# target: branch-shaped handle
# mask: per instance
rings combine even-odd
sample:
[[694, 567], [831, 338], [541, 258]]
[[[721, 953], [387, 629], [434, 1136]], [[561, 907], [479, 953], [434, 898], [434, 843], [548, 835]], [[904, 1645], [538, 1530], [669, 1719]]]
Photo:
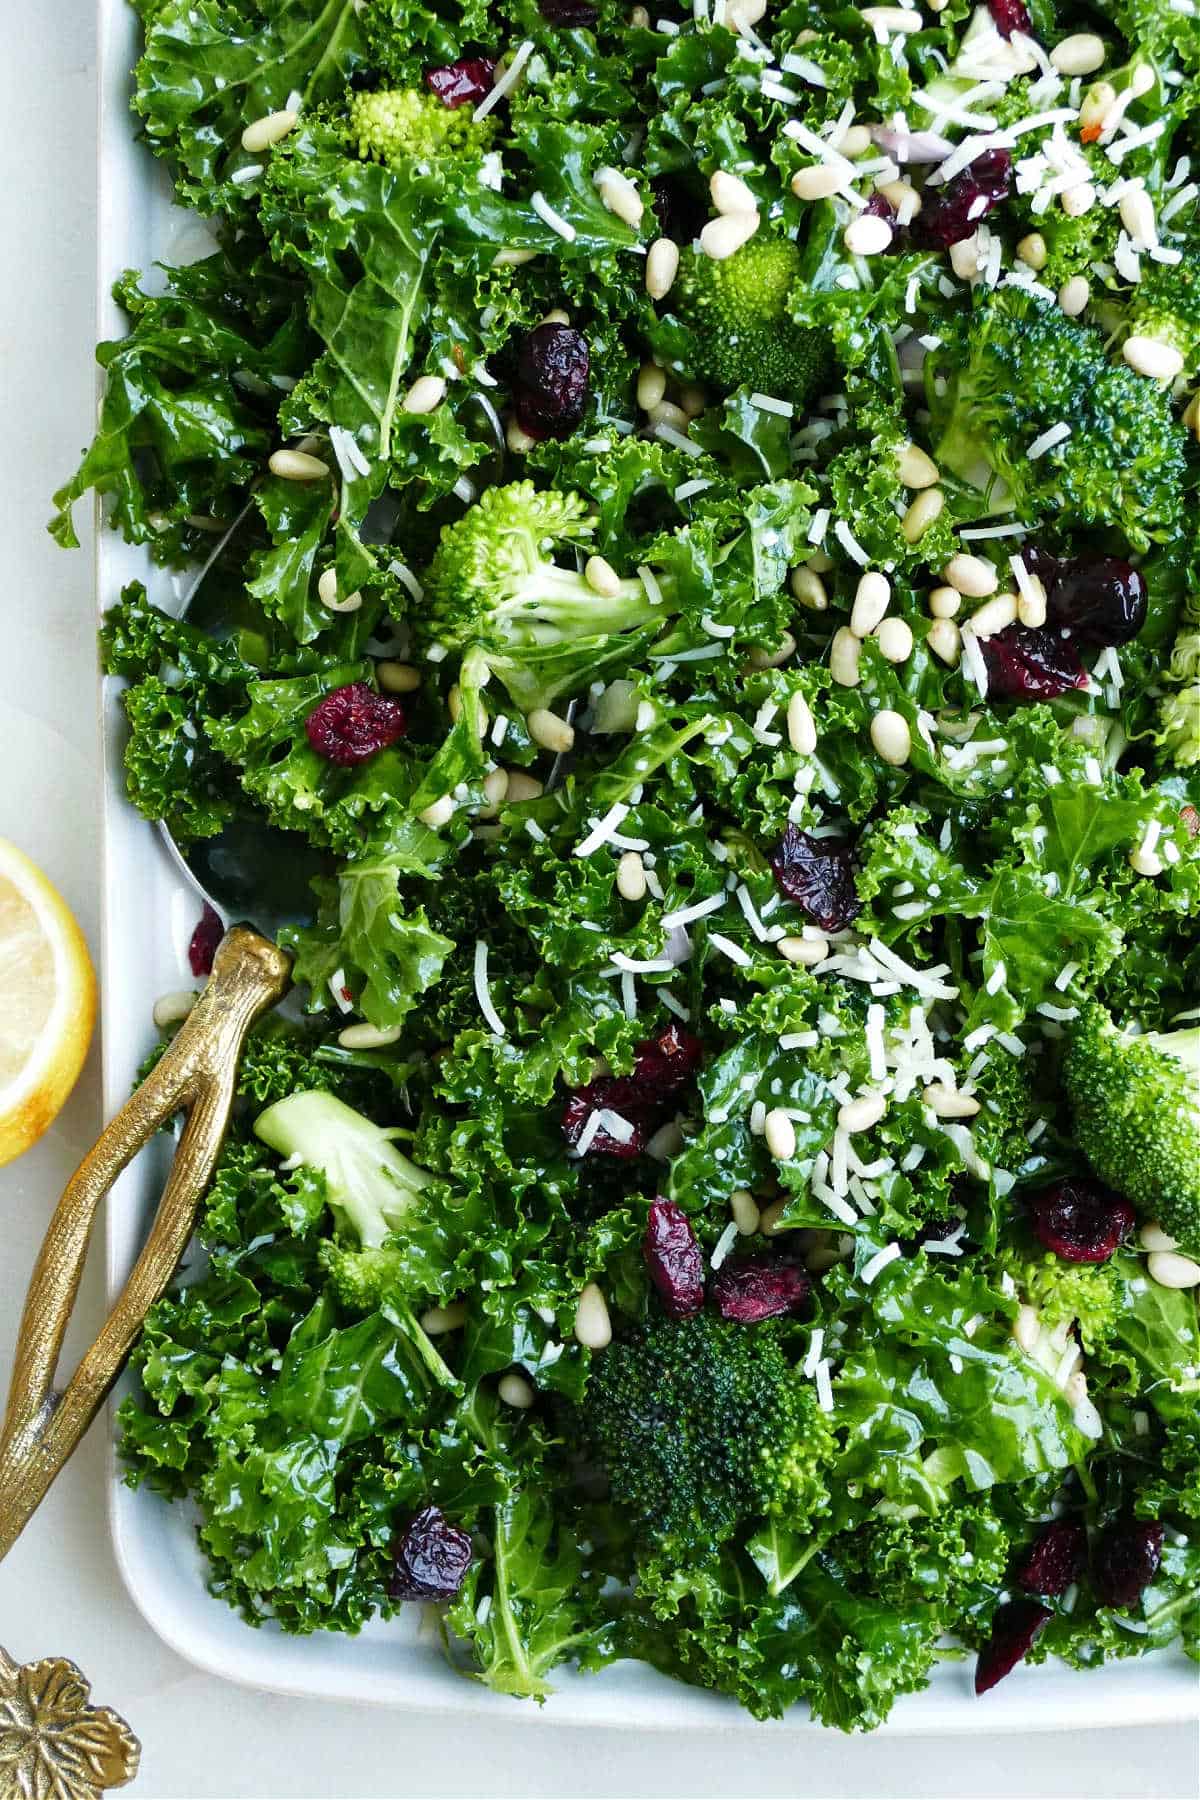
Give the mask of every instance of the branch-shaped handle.
[[[210, 1180], [228, 1122], [241, 1047], [250, 1025], [287, 991], [291, 962], [275, 945], [246, 926], [234, 926], [218, 946], [210, 980], [188, 1018], [151, 1073], [102, 1134], [65, 1189], [45, 1237], [32, 1276], [17, 1340], [7, 1413], [0, 1437], [0, 1560], [8, 1553], [95, 1415], [124, 1364], [151, 1305], [163, 1294], [190, 1238], [200, 1200]], [[100, 1202], [122, 1171], [161, 1126], [184, 1109], [188, 1115], [148, 1239], [97, 1340], [83, 1356], [65, 1390], [56, 1394], [52, 1384]]]

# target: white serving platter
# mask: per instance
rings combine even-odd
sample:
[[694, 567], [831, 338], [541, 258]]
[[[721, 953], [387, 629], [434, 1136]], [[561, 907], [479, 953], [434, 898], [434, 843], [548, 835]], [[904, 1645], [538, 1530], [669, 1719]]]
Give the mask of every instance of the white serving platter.
[[[622, 1663], [597, 1676], [558, 1671], [555, 1694], [543, 1708], [494, 1694], [449, 1669], [419, 1608], [353, 1637], [322, 1633], [304, 1639], [249, 1625], [207, 1592], [191, 1509], [124, 1486], [114, 1449], [110, 1453], [109, 1508], [117, 1560], [130, 1594], [150, 1625], [175, 1651], [207, 1671], [247, 1685], [297, 1695], [451, 1712], [522, 1717], [531, 1724], [603, 1725], [616, 1728], [811, 1732], [820, 1729], [799, 1706], [780, 1724], [758, 1726], [732, 1702], [676, 1683], [639, 1663]], [[121, 717], [111, 681], [103, 699], [105, 765], [102, 980], [103, 1074], [106, 1117], [118, 1109], [153, 1038], [151, 1008], [156, 995], [188, 984], [185, 949], [199, 910], [196, 896], [181, 879], [158, 835], [124, 800]], [[982, 1701], [971, 1693], [972, 1658], [942, 1665], [927, 1692], [902, 1699], [883, 1731], [900, 1734], [1022, 1731], [1148, 1724], [1188, 1719], [1200, 1712], [1200, 1679], [1183, 1654], [1165, 1653], [1082, 1674], [1057, 1664], [1018, 1670]], [[205, 252], [204, 227], [172, 207], [161, 166], [136, 140], [128, 100], [138, 38], [136, 15], [125, 0], [99, 0], [99, 337], [121, 337], [125, 324], [109, 293], [113, 278], [127, 266], [146, 270], [155, 259], [183, 262]], [[115, 1298], [136, 1255], [160, 1189], [167, 1146], [148, 1149], [112, 1192], [107, 1224], [107, 1286]], [[169, 607], [179, 592], [176, 580], [108, 530], [99, 530], [96, 555], [98, 605], [109, 606], [127, 581], [141, 579], [158, 602]]]

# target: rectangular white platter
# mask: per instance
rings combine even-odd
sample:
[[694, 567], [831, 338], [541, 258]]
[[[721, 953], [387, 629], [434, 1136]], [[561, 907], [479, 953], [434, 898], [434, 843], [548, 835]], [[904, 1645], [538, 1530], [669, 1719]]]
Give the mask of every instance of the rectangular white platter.
[[[152, 1627], [176, 1652], [214, 1674], [267, 1690], [399, 1707], [524, 1717], [531, 1726], [556, 1723], [664, 1730], [761, 1730], [734, 1703], [678, 1684], [639, 1664], [623, 1663], [596, 1677], [559, 1671], [554, 1695], [542, 1709], [495, 1695], [450, 1670], [416, 1608], [355, 1638], [329, 1634], [300, 1638], [249, 1625], [208, 1593], [191, 1510], [123, 1485], [114, 1449], [110, 1460], [109, 1505], [116, 1556], [129, 1592]], [[158, 835], [125, 802], [121, 754], [123, 731], [113, 683], [104, 694], [105, 826], [103, 977], [103, 1058], [106, 1117], [117, 1111], [154, 1036], [150, 1011], [156, 995], [188, 984], [185, 949], [198, 912], [197, 898], [180, 879]], [[891, 1734], [1046, 1730], [1157, 1723], [1192, 1718], [1200, 1708], [1196, 1665], [1168, 1653], [1082, 1674], [1057, 1664], [1018, 1670], [982, 1701], [972, 1695], [970, 1658], [942, 1665], [927, 1692], [902, 1700], [883, 1729]], [[126, 0], [99, 0], [99, 337], [120, 337], [125, 324], [108, 291], [115, 276], [127, 266], [146, 270], [155, 259], [184, 262], [204, 252], [203, 228], [171, 207], [161, 165], [137, 142], [129, 106], [130, 72], [138, 51], [137, 21]], [[107, 1260], [109, 1291], [115, 1297], [134, 1258], [159, 1191], [166, 1149], [149, 1150], [114, 1190], [108, 1213]], [[177, 581], [109, 531], [100, 530], [96, 558], [99, 606], [111, 604], [126, 581], [142, 579], [157, 602], [169, 608], [178, 595]], [[775, 1730], [813, 1732], [807, 1709], [797, 1707]]]

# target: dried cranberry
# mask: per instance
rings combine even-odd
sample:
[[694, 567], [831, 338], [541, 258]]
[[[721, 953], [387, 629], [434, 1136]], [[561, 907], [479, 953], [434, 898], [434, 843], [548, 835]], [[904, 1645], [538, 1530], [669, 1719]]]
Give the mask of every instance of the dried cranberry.
[[587, 340], [575, 328], [557, 323], [543, 323], [526, 336], [519, 352], [514, 396], [518, 422], [530, 437], [567, 437], [580, 423], [586, 405], [590, 364]]
[[687, 1215], [675, 1204], [660, 1197], [651, 1203], [643, 1243], [643, 1253], [651, 1279], [670, 1319], [681, 1320], [700, 1312], [704, 1299], [704, 1271], [703, 1258]]
[[476, 105], [490, 93], [495, 83], [496, 61], [490, 57], [462, 57], [451, 64], [425, 69], [424, 76], [427, 86], [447, 107], [454, 108], [467, 104]]
[[1180, 813], [1180, 821], [1190, 838], [1200, 835], [1200, 813], [1195, 806], [1188, 804], [1182, 807]]
[[672, 1024], [664, 1029], [657, 1038], [645, 1041], [637, 1047], [633, 1074], [625, 1080], [636, 1084], [644, 1101], [670, 1098], [682, 1088], [699, 1067], [702, 1059], [703, 1048], [698, 1038], [677, 1024]]
[[1006, 149], [992, 149], [982, 153], [965, 169], [942, 187], [926, 186], [922, 208], [913, 223], [913, 234], [924, 244], [947, 249], [970, 236], [985, 216], [1010, 193], [1012, 178], [1012, 156]]
[[843, 841], [816, 838], [790, 825], [770, 861], [778, 884], [786, 898], [801, 906], [811, 919], [824, 930], [841, 929], [850, 923], [862, 909], [855, 889], [851, 847]]
[[215, 910], [206, 902], [203, 907], [201, 917], [194, 930], [188, 946], [188, 960], [193, 977], [202, 977], [211, 973], [216, 950], [224, 933], [224, 925]]
[[595, 25], [598, 17], [597, 9], [585, 0], [538, 0], [538, 12], [549, 23], [570, 28], [590, 28]]
[[1126, 1200], [1100, 1184], [1086, 1179], [1067, 1179], [1032, 1196], [1029, 1201], [1032, 1230], [1040, 1243], [1064, 1261], [1075, 1263], [1102, 1263], [1110, 1258], [1134, 1223], [1134, 1211]]
[[1087, 684], [1087, 674], [1073, 645], [1058, 632], [1048, 628], [1030, 628], [1014, 623], [993, 636], [978, 640], [987, 672], [990, 697], [1033, 702], [1050, 700]]
[[980, 1695], [996, 1685], [1023, 1659], [1041, 1630], [1052, 1616], [1049, 1609], [1032, 1600], [1018, 1599], [999, 1606], [993, 1618], [990, 1638], [979, 1654], [974, 1683], [976, 1695]]
[[364, 682], [356, 682], [331, 691], [305, 720], [305, 730], [310, 745], [317, 753], [338, 766], [348, 767], [362, 763], [403, 736], [406, 729], [405, 713], [399, 702], [377, 692]]
[[1103, 1605], [1120, 1608], [1134, 1606], [1144, 1588], [1151, 1583], [1159, 1568], [1165, 1532], [1159, 1522], [1124, 1519], [1107, 1529], [1096, 1546], [1092, 1563], [1092, 1579], [1098, 1596]]
[[1008, 40], [1016, 31], [1029, 36], [1032, 29], [1030, 16], [1023, 0], [988, 0], [988, 9], [999, 34]]
[[764, 1256], [723, 1263], [714, 1279], [712, 1291], [716, 1306], [724, 1318], [743, 1323], [751, 1323], [797, 1311], [807, 1298], [811, 1288], [811, 1282], [804, 1270], [794, 1263]]
[[1145, 621], [1147, 608], [1147, 589], [1144, 577], [1127, 562], [1114, 557], [1080, 558], [1060, 566], [1057, 578], [1047, 588], [1049, 624], [1069, 631], [1079, 641], [1102, 646], [1121, 646], [1137, 636]]
[[690, 243], [697, 238], [708, 217], [708, 209], [703, 199], [681, 179], [670, 175], [655, 177], [651, 183], [653, 210], [662, 234], [681, 244]]
[[675, 1024], [637, 1046], [633, 1071], [627, 1076], [601, 1076], [569, 1094], [562, 1118], [563, 1132], [572, 1148], [578, 1144], [593, 1112], [608, 1111], [617, 1115], [633, 1130], [630, 1136], [617, 1136], [602, 1126], [588, 1137], [586, 1153], [632, 1158], [640, 1154], [663, 1106], [677, 1094], [698, 1068], [703, 1051], [699, 1039]]
[[467, 1532], [450, 1524], [437, 1506], [430, 1504], [416, 1515], [394, 1546], [394, 1566], [388, 1587], [389, 1596], [397, 1600], [448, 1600], [454, 1598], [460, 1589], [471, 1560], [471, 1540]]
[[1017, 1584], [1028, 1593], [1050, 1596], [1062, 1595], [1080, 1573], [1086, 1557], [1087, 1545], [1086, 1531], [1082, 1525], [1065, 1520], [1051, 1522], [1034, 1543], [1016, 1574]]

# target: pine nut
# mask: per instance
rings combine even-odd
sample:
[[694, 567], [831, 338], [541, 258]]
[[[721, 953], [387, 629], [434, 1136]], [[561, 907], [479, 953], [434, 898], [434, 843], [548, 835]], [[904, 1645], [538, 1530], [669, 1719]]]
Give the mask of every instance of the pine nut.
[[760, 1209], [750, 1192], [745, 1189], [736, 1189], [729, 1197], [729, 1208], [731, 1217], [741, 1235], [752, 1235], [758, 1231], [760, 1222]]
[[940, 478], [937, 466], [924, 450], [909, 442], [900, 450], [898, 458], [898, 470], [901, 482], [905, 487], [915, 490], [922, 490], [934, 486]]
[[1017, 594], [1017, 616], [1021, 624], [1028, 628], [1037, 629], [1045, 624], [1047, 616], [1047, 595], [1044, 587], [1039, 578], [1030, 577], [1030, 589], [1028, 593], [1022, 591]]
[[959, 553], [950, 559], [943, 572], [943, 580], [961, 594], [974, 598], [982, 598], [996, 592], [998, 580], [994, 565], [979, 557], [968, 553]]
[[447, 709], [452, 723], [456, 724], [460, 721], [462, 714], [462, 698], [460, 685], [456, 682], [450, 688], [447, 697]]
[[689, 421], [685, 412], [673, 402], [661, 399], [647, 414], [648, 422], [651, 427], [666, 425], [679, 432], [686, 433]]
[[640, 225], [644, 211], [644, 203], [636, 186], [623, 172], [610, 166], [606, 166], [597, 171], [594, 178], [594, 183], [602, 202], [607, 209], [623, 222], [634, 228]]
[[705, 390], [696, 383], [685, 383], [679, 388], [678, 403], [688, 420], [700, 416], [705, 409], [707, 402]]
[[791, 572], [790, 583], [793, 595], [803, 606], [814, 611], [822, 611], [828, 608], [828, 597], [826, 588], [819, 575], [806, 565], [801, 564]]
[[630, 25], [636, 29], [648, 29], [650, 24], [650, 16], [648, 11], [644, 6], [638, 5], [633, 8], [630, 14]]
[[1151, 1253], [1147, 1260], [1147, 1272], [1158, 1285], [1171, 1289], [1189, 1289], [1200, 1284], [1200, 1264], [1188, 1257], [1174, 1252], [1158, 1252]]
[[536, 258], [538, 252], [534, 250], [514, 247], [504, 247], [493, 256], [491, 267], [496, 268], [523, 266]]
[[855, 124], [848, 127], [834, 143], [833, 147], [845, 158], [853, 160], [865, 155], [874, 146], [870, 130], [867, 126]]
[[502, 806], [507, 797], [510, 777], [506, 768], [499, 767], [488, 772], [482, 783], [482, 790], [486, 809], [493, 813]]
[[844, 171], [835, 164], [820, 162], [796, 171], [790, 183], [793, 194], [803, 201], [815, 201], [830, 197], [840, 189], [846, 176]]
[[330, 473], [329, 466], [320, 459], [305, 452], [285, 448], [274, 451], [267, 462], [271, 473], [283, 479], [298, 481], [313, 481], [327, 479]]
[[1081, 217], [1091, 210], [1096, 201], [1097, 195], [1094, 185], [1089, 182], [1083, 182], [1063, 193], [1060, 202], [1063, 211], [1070, 217]]
[[932, 617], [939, 619], [955, 618], [961, 607], [962, 597], [957, 589], [949, 586], [940, 586], [931, 590], [928, 599], [928, 608]]
[[1079, 122], [1081, 133], [1089, 135], [1103, 129], [1104, 122], [1117, 97], [1115, 88], [1108, 81], [1098, 81], [1091, 86], [1084, 97], [1079, 113]]
[[501, 1377], [497, 1385], [497, 1394], [502, 1403], [517, 1410], [526, 1410], [533, 1406], [535, 1395], [534, 1389], [523, 1375], [515, 1371], [510, 1371]]
[[848, 224], [843, 233], [843, 243], [852, 256], [869, 257], [883, 253], [892, 242], [893, 228], [887, 220], [872, 214], [861, 213]]
[[380, 689], [385, 693], [400, 694], [414, 692], [421, 686], [421, 676], [419, 670], [410, 664], [393, 660], [384, 660], [376, 663], [376, 675]]
[[645, 279], [646, 291], [653, 300], [664, 299], [674, 282], [679, 267], [680, 253], [678, 245], [669, 237], [660, 237], [651, 245], [647, 257]]
[[714, 260], [724, 260], [730, 257], [754, 236], [760, 225], [760, 214], [755, 211], [722, 214], [707, 223], [700, 232], [699, 241], [702, 252]]
[[940, 515], [945, 503], [945, 496], [940, 487], [932, 487], [918, 494], [906, 511], [901, 522], [901, 533], [908, 544], [915, 544]]
[[911, 628], [906, 621], [897, 617], [887, 617], [880, 624], [875, 634], [881, 653], [888, 662], [899, 665], [907, 661], [912, 652], [914, 640]]
[[1106, 53], [1105, 45], [1100, 37], [1091, 33], [1076, 33], [1062, 40], [1049, 54], [1050, 63], [1058, 73], [1070, 77], [1092, 73], [1104, 64]]
[[797, 1143], [794, 1123], [787, 1113], [778, 1107], [767, 1111], [764, 1123], [764, 1138], [768, 1152], [776, 1161], [785, 1161], [794, 1156]]
[[[804, 1265], [807, 1271], [814, 1274], [823, 1273], [843, 1260], [842, 1253], [832, 1244], [825, 1242], [816, 1245], [804, 1255]], [[934, 0], [930, 0], [931, 10], [937, 10]]]
[[861, 651], [861, 640], [847, 627], [840, 627], [834, 635], [830, 653], [830, 671], [835, 682], [845, 687], [857, 687], [860, 680], [859, 663]]
[[296, 125], [299, 115], [295, 110], [283, 109], [259, 118], [246, 126], [241, 135], [241, 148], [252, 154], [266, 150], [286, 136]]
[[369, 1050], [383, 1048], [397, 1042], [402, 1034], [402, 1026], [382, 1028], [366, 1023], [350, 1025], [339, 1033], [338, 1042], [341, 1047], [351, 1050]]
[[1149, 851], [1138, 845], [1129, 855], [1128, 860], [1133, 871], [1144, 878], [1153, 879], [1162, 874], [1163, 868], [1162, 860], [1155, 851]]
[[635, 902], [642, 900], [647, 892], [646, 872], [640, 854], [635, 851], [627, 851], [618, 859], [616, 878], [617, 889], [621, 896], [628, 901]]
[[760, 1214], [759, 1230], [761, 1234], [770, 1238], [780, 1234], [786, 1228], [783, 1223], [784, 1217], [787, 1207], [787, 1200], [782, 1198], [776, 1200], [762, 1210]]
[[972, 614], [969, 623], [976, 636], [981, 639], [993, 636], [1015, 622], [1017, 618], [1017, 596], [1010, 592], [996, 595], [981, 606]]
[[959, 629], [954, 620], [949, 618], [936, 618], [930, 628], [925, 640], [928, 647], [939, 659], [949, 666], [955, 666], [959, 662], [961, 654], [961, 637]]
[[602, 596], [612, 598], [617, 597], [621, 591], [621, 580], [607, 559], [599, 555], [591, 555], [585, 564], [584, 573], [585, 580], [591, 589]]
[[358, 589], [339, 599], [336, 571], [332, 568], [326, 568], [318, 579], [318, 597], [328, 610], [337, 613], [349, 613], [359, 610], [362, 604], [362, 594]]
[[540, 746], [557, 754], [567, 753], [573, 747], [575, 734], [572, 727], [565, 719], [545, 708], [535, 708], [526, 716], [526, 726], [532, 740]]
[[800, 755], [811, 755], [816, 749], [818, 736], [812, 712], [804, 693], [797, 689], [789, 699], [786, 716], [788, 737], [792, 748]]
[[517, 455], [524, 455], [534, 448], [537, 440], [523, 430], [514, 416], [507, 422], [505, 434], [506, 445], [510, 452]]
[[403, 400], [402, 409], [406, 413], [418, 415], [432, 413], [445, 397], [447, 385], [445, 378], [439, 375], [423, 375], [411, 384]]
[[745, 181], [733, 173], [723, 170], [716, 170], [710, 178], [709, 186], [713, 204], [719, 214], [741, 214], [758, 212], [758, 198]]
[[785, 960], [802, 966], [813, 967], [824, 961], [829, 956], [829, 946], [826, 938], [815, 935], [811, 937], [791, 936], [778, 940], [776, 947]]
[[1033, 232], [1022, 238], [1016, 245], [1016, 254], [1027, 266], [1035, 271], [1040, 271], [1045, 265], [1048, 259], [1048, 249], [1044, 238], [1041, 233]]
[[977, 231], [970, 236], [951, 245], [949, 251], [949, 258], [953, 270], [960, 280], [971, 281], [978, 275], [980, 266], [980, 241]]
[[642, 364], [639, 372], [636, 389], [637, 404], [643, 411], [652, 412], [665, 397], [667, 382], [666, 371], [650, 360]]
[[419, 1322], [423, 1331], [430, 1337], [446, 1334], [461, 1328], [465, 1323], [468, 1309], [463, 1301], [455, 1301], [444, 1307], [436, 1305], [429, 1308], [421, 1316]]
[[909, 727], [903, 715], [891, 709], [883, 709], [873, 717], [870, 727], [870, 739], [877, 754], [886, 762], [894, 766], [900, 766], [907, 761], [911, 752], [911, 735]]
[[1041, 1335], [1041, 1329], [1039, 1317], [1035, 1309], [1027, 1304], [1021, 1304], [1011, 1328], [1013, 1338], [1021, 1349], [1027, 1353], [1032, 1353]]
[[160, 1030], [171, 1024], [179, 1022], [187, 1018], [197, 1002], [198, 994], [192, 990], [177, 990], [161, 995], [154, 1003], [152, 1011], [153, 1024]]
[[886, 1111], [886, 1098], [881, 1094], [873, 1092], [862, 1095], [842, 1104], [838, 1111], [838, 1123], [840, 1128], [852, 1134], [868, 1130], [880, 1122]]
[[906, 220], [910, 222], [920, 213], [923, 203], [922, 196], [910, 182], [901, 177], [884, 183], [875, 190], [884, 197], [895, 212], [899, 214], [903, 208]]
[[1172, 346], [1148, 335], [1134, 334], [1126, 339], [1122, 347], [1124, 361], [1135, 371], [1156, 381], [1171, 382], [1177, 378], [1185, 364], [1182, 354]]
[[1059, 290], [1057, 298], [1059, 307], [1066, 316], [1074, 318], [1083, 313], [1090, 300], [1090, 285], [1085, 277], [1077, 275], [1069, 279]]
[[938, 1117], [951, 1118], [963, 1118], [975, 1116], [980, 1110], [980, 1103], [977, 1099], [943, 1083], [935, 1082], [924, 1088], [923, 1098]]
[[877, 571], [869, 570], [862, 575], [858, 583], [850, 618], [850, 630], [860, 639], [869, 636], [884, 617], [891, 599], [891, 585], [887, 578]]
[[452, 794], [445, 794], [421, 811], [417, 817], [431, 829], [439, 829], [448, 823], [458, 809]]
[[576, 1340], [585, 1347], [596, 1350], [606, 1347], [612, 1340], [612, 1328], [608, 1307], [604, 1294], [595, 1282], [589, 1282], [582, 1289], [577, 1306], [573, 1329]]
[[1132, 70], [1129, 83], [1130, 90], [1135, 98], [1141, 97], [1150, 91], [1153, 87], [1157, 78], [1154, 68], [1149, 63], [1138, 63]]
[[1156, 1222], [1148, 1222], [1141, 1227], [1138, 1234], [1140, 1245], [1148, 1251], [1167, 1252], [1178, 1249], [1178, 1241], [1165, 1232]]
[[544, 784], [538, 779], [532, 776], [522, 769], [511, 769], [509, 773], [507, 800], [509, 804], [521, 804], [541, 797], [544, 791]]
[[739, 34], [748, 26], [753, 27], [762, 19], [766, 11], [766, 0], [728, 0], [725, 13], [725, 20], [727, 28]]
[[818, 549], [805, 559], [805, 566], [812, 570], [815, 574], [823, 575], [832, 571], [835, 566], [833, 559], [828, 553], [823, 550]]
[[778, 646], [773, 652], [757, 646], [751, 650], [747, 659], [750, 668], [757, 670], [778, 667], [789, 660], [796, 650], [796, 639], [786, 630], [782, 635]]
[[1156, 245], [1158, 241], [1157, 223], [1154, 206], [1150, 196], [1144, 189], [1129, 189], [1120, 199], [1119, 212], [1122, 222], [1131, 238], [1147, 245]]

